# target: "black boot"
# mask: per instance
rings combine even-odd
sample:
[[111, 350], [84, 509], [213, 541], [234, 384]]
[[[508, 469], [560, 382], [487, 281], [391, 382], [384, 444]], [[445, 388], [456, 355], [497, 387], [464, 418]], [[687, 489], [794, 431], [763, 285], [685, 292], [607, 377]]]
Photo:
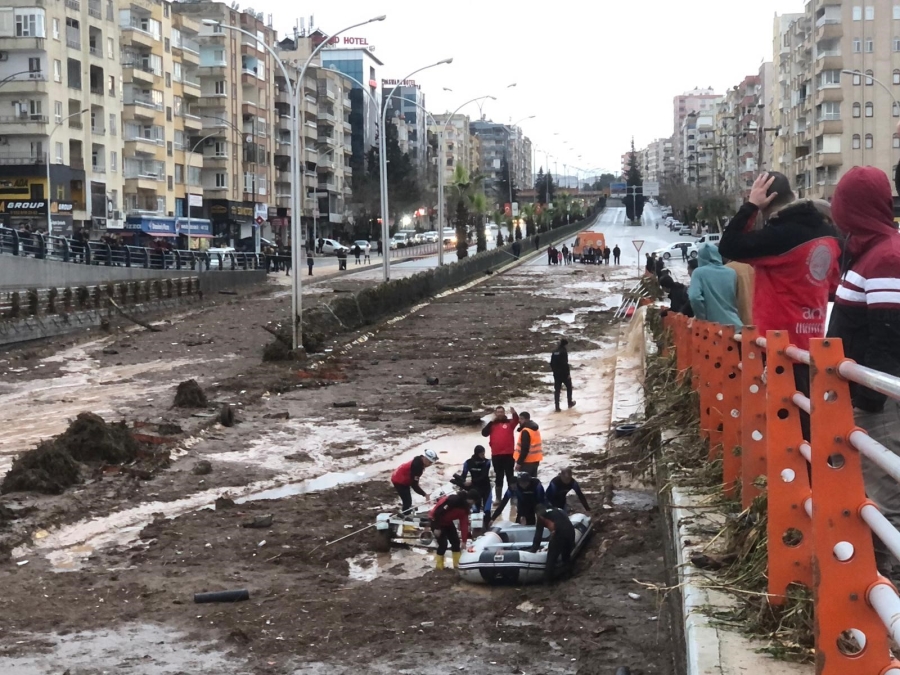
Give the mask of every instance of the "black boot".
[[561, 393], [557, 392], [554, 397], [555, 399], [555, 408], [556, 412], [560, 412], [561, 411], [560, 404], [560, 394]]

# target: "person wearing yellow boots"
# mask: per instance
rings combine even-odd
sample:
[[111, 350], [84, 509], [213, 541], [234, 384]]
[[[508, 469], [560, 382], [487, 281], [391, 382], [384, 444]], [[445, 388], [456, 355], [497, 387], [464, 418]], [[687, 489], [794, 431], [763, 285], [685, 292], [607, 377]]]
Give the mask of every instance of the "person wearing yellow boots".
[[[430, 526], [438, 545], [435, 555], [435, 567], [439, 570], [444, 570], [444, 557], [449, 543], [452, 553], [454, 570], [458, 568], [462, 545], [469, 539], [469, 515], [474, 504], [480, 500], [480, 496], [477, 490], [472, 489], [464, 493], [454, 493], [441, 498], [432, 509], [429, 515], [430, 519]], [[454, 521], [458, 521], [460, 525], [460, 532], [457, 531]]]

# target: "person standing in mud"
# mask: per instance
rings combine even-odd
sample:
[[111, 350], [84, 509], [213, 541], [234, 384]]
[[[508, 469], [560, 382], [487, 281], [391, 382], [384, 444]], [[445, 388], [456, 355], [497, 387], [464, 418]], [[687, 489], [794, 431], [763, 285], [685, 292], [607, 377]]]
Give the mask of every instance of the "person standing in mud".
[[[563, 578], [569, 575], [571, 571], [571, 556], [575, 542], [575, 529], [564, 510], [549, 507], [542, 503], [537, 505], [535, 510], [536, 520], [535, 534], [531, 551], [535, 553], [540, 549], [545, 528], [550, 531], [550, 539], [548, 545], [543, 582], [546, 586], [558, 578]], [[557, 560], [562, 562], [562, 570], [558, 572]]]
[[[451, 549], [454, 569], [458, 569], [461, 552], [461, 546], [466, 543], [469, 537], [469, 515], [473, 506], [479, 498], [477, 491], [473, 489], [463, 493], [456, 493], [441, 497], [429, 513], [430, 527], [438, 544], [435, 554], [435, 569], [444, 570], [444, 558], [448, 545]], [[460, 523], [460, 532], [456, 530], [455, 521]]]
[[612, 252], [610, 248], [606, 245], [603, 252], [604, 262], [607, 265], [611, 264], [610, 263], [610, 257]]
[[621, 250], [617, 244], [612, 251], [613, 254], [614, 264], [619, 266], [620, 262]]
[[532, 420], [529, 413], [523, 412], [520, 416], [519, 437], [514, 454], [514, 459], [516, 463], [516, 471], [524, 472], [536, 478], [540, 464], [543, 459], [542, 450], [542, 440], [538, 425]]
[[510, 484], [509, 488], [490, 517], [491, 523], [497, 519], [511, 499], [515, 499], [516, 511], [516, 524], [535, 525], [535, 510], [538, 504], [545, 503], [546, 498], [544, 488], [538, 479], [525, 472], [520, 472], [515, 483]]
[[568, 340], [562, 337], [556, 350], [551, 354], [550, 365], [554, 379], [554, 392], [555, 408], [556, 412], [560, 412], [560, 398], [562, 386], [565, 385], [567, 394], [568, 407], [571, 408], [577, 404], [573, 399], [573, 388], [567, 350]]
[[401, 500], [402, 515], [406, 515], [412, 510], [412, 502], [411, 491], [427, 498], [426, 494], [419, 485], [419, 481], [425, 469], [438, 461], [438, 456], [435, 451], [428, 449], [421, 455], [417, 456], [408, 462], [401, 464], [392, 474], [391, 481]]
[[492, 454], [491, 461], [495, 472], [496, 494], [496, 499], [500, 500], [505, 477], [508, 485], [512, 486], [514, 482], [514, 474], [515, 430], [519, 422], [519, 417], [514, 408], [510, 408], [512, 418], [507, 417], [504, 406], [497, 406], [491, 419], [482, 430], [482, 436], [488, 438]]
[[486, 449], [481, 445], [477, 445], [474, 450], [473, 455], [463, 464], [459, 486], [467, 489], [466, 478], [471, 475], [471, 488], [477, 491], [480, 497], [481, 508], [486, 514], [490, 514], [491, 502], [491, 487], [490, 474], [491, 462], [485, 457]]

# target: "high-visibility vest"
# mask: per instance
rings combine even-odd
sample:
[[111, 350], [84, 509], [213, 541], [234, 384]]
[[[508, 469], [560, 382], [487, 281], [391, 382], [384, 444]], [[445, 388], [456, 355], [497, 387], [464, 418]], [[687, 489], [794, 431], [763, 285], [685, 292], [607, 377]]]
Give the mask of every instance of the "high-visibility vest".
[[542, 449], [542, 438], [539, 430], [525, 428], [520, 431], [519, 438], [516, 445], [514, 456], [514, 460], [518, 463], [521, 450], [521, 442], [522, 434], [527, 432], [530, 436], [531, 441], [528, 452], [526, 456], [527, 463], [541, 462], [543, 460]]

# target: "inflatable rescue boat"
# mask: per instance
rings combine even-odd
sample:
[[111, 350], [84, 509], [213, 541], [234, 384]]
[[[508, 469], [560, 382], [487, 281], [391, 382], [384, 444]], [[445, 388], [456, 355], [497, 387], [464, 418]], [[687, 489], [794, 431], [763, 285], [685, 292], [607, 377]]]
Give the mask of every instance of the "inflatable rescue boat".
[[[542, 545], [539, 551], [534, 553], [530, 552], [535, 534], [535, 526], [514, 524], [510, 522], [501, 522], [494, 525], [461, 553], [459, 568], [460, 577], [471, 583], [502, 584], [530, 584], [542, 581], [546, 565], [547, 549], [550, 536], [549, 530], [544, 529]], [[591, 528], [591, 518], [584, 514], [572, 514], [569, 518], [575, 530], [575, 544], [572, 554], [573, 558], [578, 554], [586, 541]]]

